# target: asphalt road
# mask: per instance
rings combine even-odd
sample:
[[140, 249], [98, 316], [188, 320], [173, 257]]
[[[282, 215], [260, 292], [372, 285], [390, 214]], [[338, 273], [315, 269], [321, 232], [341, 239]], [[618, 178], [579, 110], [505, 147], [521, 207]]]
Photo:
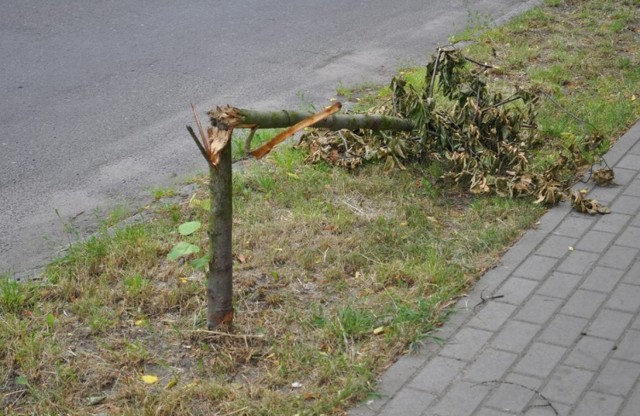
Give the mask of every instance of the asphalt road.
[[448, 36], [465, 28], [469, 19], [486, 22], [514, 14], [534, 5], [536, 0], [363, 0], [357, 1], [189, 0], [185, 1], [73, 0], [46, 2], [32, 0], [7, 0], [0, 2], [0, 269], [22, 276], [32, 273], [60, 250], [69, 237], [63, 224], [74, 226], [80, 238], [94, 231], [99, 217], [117, 205], [135, 209], [150, 199], [150, 188], [165, 186], [207, 168], [183, 127], [192, 122], [188, 104], [194, 101], [201, 113], [215, 105], [229, 104], [262, 109], [301, 108], [303, 101], [326, 106], [339, 83], [388, 82], [397, 66], [424, 63], [437, 46], [446, 44]]

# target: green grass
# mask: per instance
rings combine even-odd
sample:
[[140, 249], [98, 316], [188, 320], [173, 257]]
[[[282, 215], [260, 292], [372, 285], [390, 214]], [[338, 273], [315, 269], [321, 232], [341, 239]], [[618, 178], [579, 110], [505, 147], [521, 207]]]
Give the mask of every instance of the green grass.
[[[452, 305], [545, 210], [526, 199], [475, 197], [438, 181], [443, 172], [440, 163], [408, 164], [407, 169], [383, 173], [381, 164], [371, 163], [351, 172], [323, 164], [306, 164], [306, 153], [285, 144], [262, 161], [248, 165], [234, 175], [234, 302], [237, 314], [231, 334], [206, 332], [204, 276], [190, 265], [189, 260], [167, 261], [166, 256], [177, 241], [187, 241], [205, 250], [207, 242], [206, 176], [191, 180], [200, 186], [192, 199], [149, 207], [148, 222], [105, 229], [129, 215], [124, 209], [108, 216], [103, 231], [69, 249], [66, 256], [49, 265], [40, 281], [17, 284], [7, 274], [0, 278], [0, 388], [3, 414], [152, 414], [156, 415], [221, 414], [342, 414], [350, 406], [374, 393], [377, 376], [401, 354], [438, 339], [434, 330], [444, 322]], [[595, 158], [640, 116], [640, 55], [637, 49], [637, 33], [619, 28], [621, 24], [638, 27], [638, 3], [593, 0], [581, 2], [547, 1], [547, 6], [531, 11], [504, 26], [477, 33], [465, 54], [499, 66], [500, 70], [485, 75], [500, 85], [518, 84], [537, 88], [553, 99], [543, 99], [539, 119], [545, 144], [531, 163], [543, 170], [552, 164], [560, 150], [596, 131], [604, 136], [604, 144], [584, 157]], [[204, 227], [187, 237], [179, 234], [176, 226], [188, 221], [201, 221]], [[405, 68], [405, 77], [415, 86], [425, 82], [424, 68]], [[368, 104], [388, 99], [388, 88], [357, 98]], [[254, 148], [275, 134], [269, 131], [254, 138]], [[151, 191], [156, 200], [172, 195], [173, 191]], [[145, 384], [142, 375], [158, 376], [157, 384]], [[243, 136], [233, 140], [234, 149], [243, 149]]]

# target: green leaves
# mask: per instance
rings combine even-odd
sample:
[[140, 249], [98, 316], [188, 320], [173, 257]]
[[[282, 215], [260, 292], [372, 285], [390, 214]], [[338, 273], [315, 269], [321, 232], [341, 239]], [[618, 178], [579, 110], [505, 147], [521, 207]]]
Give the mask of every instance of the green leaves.
[[176, 260], [183, 256], [187, 256], [191, 254], [200, 253], [200, 247], [190, 243], [182, 241], [176, 244], [171, 251], [167, 256], [167, 260]]
[[[181, 241], [174, 246], [172, 250], [168, 253], [167, 258], [169, 260], [176, 260], [182, 257], [192, 255], [200, 252], [200, 247], [185, 241]], [[197, 231], [201, 228], [201, 223], [198, 221], [192, 221], [181, 224], [178, 228], [178, 232], [183, 236], [187, 236], [192, 234]]]
[[198, 221], [190, 221], [192, 222], [188, 222], [181, 224], [178, 228], [178, 230], [181, 235], [186, 236], [191, 234], [200, 229], [201, 225], [202, 224]]

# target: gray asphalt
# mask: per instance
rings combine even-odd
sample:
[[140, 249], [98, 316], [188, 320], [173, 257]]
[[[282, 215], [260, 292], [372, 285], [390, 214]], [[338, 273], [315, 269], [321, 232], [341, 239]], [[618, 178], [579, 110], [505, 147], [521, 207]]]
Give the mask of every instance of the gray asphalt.
[[402, 0], [320, 1], [300, 0], [293, 2], [257, 0], [237, 1], [168, 1], [80, 0], [49, 2], [30, 0], [7, 0], [0, 2], [0, 269], [20, 275], [29, 274], [55, 255], [68, 239], [63, 223], [71, 224], [81, 237], [93, 232], [100, 216], [119, 205], [135, 209], [150, 199], [151, 188], [169, 185], [206, 168], [183, 127], [190, 122], [189, 103], [193, 101], [202, 112], [215, 105], [228, 104], [257, 108], [300, 107], [306, 102], [324, 106], [335, 93], [335, 86], [367, 81], [387, 82], [397, 67], [424, 63], [436, 46], [446, 44], [448, 36], [465, 28], [469, 19], [486, 23], [518, 13], [537, 2], [530, 0]]

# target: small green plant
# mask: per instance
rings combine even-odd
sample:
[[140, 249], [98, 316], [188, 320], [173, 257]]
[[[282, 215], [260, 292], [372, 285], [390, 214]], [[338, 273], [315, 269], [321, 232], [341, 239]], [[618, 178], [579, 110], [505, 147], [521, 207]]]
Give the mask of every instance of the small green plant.
[[155, 188], [151, 190], [151, 194], [156, 201], [160, 200], [164, 198], [170, 198], [175, 196], [176, 194], [176, 190], [172, 188]]
[[[186, 241], [181, 241], [174, 245], [173, 249], [168, 253], [167, 258], [169, 260], [176, 260], [180, 258], [189, 256], [201, 252], [200, 247]], [[197, 221], [190, 221], [182, 224], [178, 227], [179, 234], [183, 236], [188, 236], [198, 231], [201, 227], [201, 222]], [[209, 259], [208, 254], [191, 261], [191, 265], [196, 269], [205, 270]]]

